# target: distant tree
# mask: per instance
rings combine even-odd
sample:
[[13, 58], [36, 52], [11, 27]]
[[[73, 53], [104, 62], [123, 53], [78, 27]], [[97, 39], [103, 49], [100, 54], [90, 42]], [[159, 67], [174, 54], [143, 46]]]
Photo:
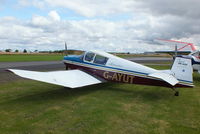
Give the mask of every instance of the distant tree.
[[15, 50], [16, 53], [20, 52], [18, 51], [20, 50]]
[[13, 50], [9, 49], [6, 49], [5, 52], [11, 52]]
[[27, 53], [27, 50], [25, 49], [24, 48], [23, 53]]
[[63, 50], [57, 50], [53, 51], [53, 53], [63, 53], [65, 51]]

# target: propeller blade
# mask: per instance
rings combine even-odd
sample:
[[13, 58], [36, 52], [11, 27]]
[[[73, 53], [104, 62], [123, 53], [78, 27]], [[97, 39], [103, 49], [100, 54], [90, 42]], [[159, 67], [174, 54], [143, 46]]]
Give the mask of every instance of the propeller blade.
[[67, 49], [67, 45], [65, 41], [65, 53], [66, 57], [68, 54]]
[[177, 45], [176, 43], [175, 48], [175, 57], [177, 57], [178, 50]]

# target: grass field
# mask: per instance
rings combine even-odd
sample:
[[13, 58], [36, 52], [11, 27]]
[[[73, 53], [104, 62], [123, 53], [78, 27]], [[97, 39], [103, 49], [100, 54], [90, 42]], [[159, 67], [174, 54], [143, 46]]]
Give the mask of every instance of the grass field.
[[1, 54], [0, 57], [0, 62], [12, 62], [27, 61], [57, 61], [62, 60], [64, 55], [60, 54], [15, 54], [5, 55]]
[[[75, 89], [70, 89], [44, 83], [28, 80], [20, 80], [0, 85], [0, 133], [3, 134], [79, 134], [122, 134], [126, 133], [131, 134], [200, 134], [200, 75], [196, 73], [194, 75], [194, 79], [196, 87], [192, 89], [180, 89], [180, 96], [176, 98], [170, 88], [155, 87], [136, 85], [122, 84], [108, 83]], [[167, 68], [165, 65], [162, 69]], [[156, 68], [161, 68], [157, 66]]]

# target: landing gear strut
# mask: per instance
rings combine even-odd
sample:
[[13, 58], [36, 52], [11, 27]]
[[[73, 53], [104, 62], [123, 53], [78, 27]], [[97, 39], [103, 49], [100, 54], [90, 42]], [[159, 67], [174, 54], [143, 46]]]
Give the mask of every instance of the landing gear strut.
[[65, 69], [68, 70], [69, 70], [69, 68], [67, 64], [65, 64]]
[[174, 96], [179, 96], [179, 91], [178, 91], [174, 88], [171, 89], [175, 92]]

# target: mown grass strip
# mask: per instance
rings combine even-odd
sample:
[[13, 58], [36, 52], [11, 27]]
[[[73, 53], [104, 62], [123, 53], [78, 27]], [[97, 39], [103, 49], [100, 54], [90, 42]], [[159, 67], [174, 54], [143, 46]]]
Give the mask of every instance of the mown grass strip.
[[18, 62], [22, 61], [20, 62], [27, 61], [57, 61], [62, 60], [64, 55], [60, 54], [13, 54], [15, 55], [11, 54], [9, 55], [0, 55], [0, 62]]

